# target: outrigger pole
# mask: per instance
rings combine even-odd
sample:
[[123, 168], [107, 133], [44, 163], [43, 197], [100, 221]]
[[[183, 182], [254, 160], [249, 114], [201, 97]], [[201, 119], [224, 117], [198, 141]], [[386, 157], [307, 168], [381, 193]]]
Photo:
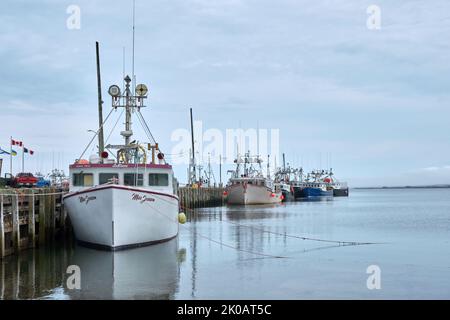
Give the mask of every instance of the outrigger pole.
[[97, 72], [97, 76], [98, 98], [98, 106], [99, 124], [99, 128], [98, 139], [99, 145], [98, 147], [99, 157], [102, 158], [102, 154], [104, 151], [104, 142], [103, 123], [103, 119], [102, 104], [103, 106], [101, 87], [100, 61], [99, 54], [99, 42], [96, 42], [96, 56]]

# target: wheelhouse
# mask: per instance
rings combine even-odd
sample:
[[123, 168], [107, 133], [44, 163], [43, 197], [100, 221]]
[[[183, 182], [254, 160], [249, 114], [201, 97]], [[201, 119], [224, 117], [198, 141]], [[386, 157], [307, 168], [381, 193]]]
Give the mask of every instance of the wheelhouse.
[[133, 164], [75, 164], [70, 166], [70, 190], [77, 191], [84, 189], [103, 185], [112, 184], [130, 187], [137, 187], [174, 193], [177, 186], [173, 174], [172, 166], [165, 164], [141, 164], [137, 165]]

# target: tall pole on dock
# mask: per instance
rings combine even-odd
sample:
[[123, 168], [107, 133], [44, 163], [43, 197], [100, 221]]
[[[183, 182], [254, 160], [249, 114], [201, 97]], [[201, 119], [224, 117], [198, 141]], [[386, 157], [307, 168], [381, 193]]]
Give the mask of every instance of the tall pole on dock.
[[25, 148], [23, 144], [22, 146], [22, 172], [24, 172], [24, 152], [25, 154], [24, 150]]
[[[192, 178], [194, 181], [190, 181], [190, 183], [192, 183], [196, 180], [196, 174], [195, 159], [195, 155], [194, 136], [194, 132], [193, 119], [193, 115], [192, 108], [190, 108], [190, 116], [191, 130], [191, 134], [192, 152], [192, 159], [191, 157], [192, 165], [192, 170], [191, 175], [192, 173]], [[191, 179], [191, 176], [190, 177]]]
[[12, 158], [13, 154], [12, 156], [13, 151], [12, 146], [12, 135], [10, 138], [10, 171], [11, 177], [13, 173], [12, 170], [13, 170], [12, 165], [13, 167], [12, 162]]
[[219, 158], [219, 185], [221, 188], [222, 184], [222, 155], [220, 155]]
[[101, 157], [104, 150], [104, 142], [103, 123], [103, 119], [102, 104], [103, 106], [101, 87], [100, 61], [99, 54], [99, 42], [96, 42], [96, 56], [97, 72], [97, 76], [98, 98], [98, 104], [99, 126], [99, 131], [98, 135], [99, 147], [99, 156]]

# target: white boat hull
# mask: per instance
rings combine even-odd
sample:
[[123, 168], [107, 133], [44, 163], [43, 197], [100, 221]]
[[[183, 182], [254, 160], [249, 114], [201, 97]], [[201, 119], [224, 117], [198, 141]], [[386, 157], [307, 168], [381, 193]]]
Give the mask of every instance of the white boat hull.
[[257, 186], [250, 184], [245, 185], [240, 184], [230, 186], [227, 190], [227, 204], [240, 204], [244, 205], [261, 204], [265, 204], [278, 203], [282, 201], [282, 192], [276, 193], [272, 192], [271, 190], [264, 186]]
[[170, 240], [178, 235], [178, 198], [174, 195], [156, 192], [141, 188], [112, 185], [91, 188], [87, 190], [70, 193], [64, 197], [64, 202], [73, 226], [76, 238], [79, 242], [111, 249], [121, 249], [134, 246], [140, 246]]

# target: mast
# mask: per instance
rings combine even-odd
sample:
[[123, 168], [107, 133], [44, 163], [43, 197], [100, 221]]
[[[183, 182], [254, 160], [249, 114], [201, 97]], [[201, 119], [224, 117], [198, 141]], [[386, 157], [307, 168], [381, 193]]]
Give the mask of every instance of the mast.
[[126, 89], [125, 87], [126, 93], [126, 99], [125, 110], [126, 114], [125, 121], [125, 131], [121, 133], [124, 136], [125, 140], [125, 144], [127, 147], [130, 143], [130, 137], [132, 136], [131, 125], [132, 125], [131, 120], [131, 103], [130, 86], [131, 78], [127, 75], [125, 79], [126, 85]]
[[[144, 103], [144, 99], [146, 99], [148, 90], [146, 84], [138, 84], [136, 87], [136, 94], [132, 93], [130, 88], [132, 79], [127, 75], [124, 80], [125, 82], [125, 92], [121, 93], [119, 85], [111, 85], [108, 91], [112, 98], [112, 107], [116, 109], [120, 107], [125, 109], [125, 129], [119, 133], [123, 136], [125, 142], [124, 145], [109, 145], [105, 147], [108, 149], [119, 149], [117, 157], [120, 162], [120, 156], [124, 157], [123, 162], [128, 163], [134, 156], [136, 162], [139, 149], [139, 144], [130, 141], [133, 134], [132, 127], [132, 112], [136, 109], [139, 117], [141, 108], [145, 107]], [[142, 117], [141, 119], [144, 130], [148, 130], [147, 134], [150, 140], [151, 134], [145, 121]], [[158, 149], [158, 145], [156, 142], [155, 145], [150, 147]]]
[[99, 142], [98, 151], [100, 158], [104, 150], [104, 142], [103, 123], [103, 119], [102, 104], [103, 106], [101, 87], [100, 61], [99, 54], [99, 43], [97, 40], [96, 45], [96, 56], [97, 72], [97, 76], [98, 98], [98, 109], [99, 123], [98, 142], [98, 144]]

